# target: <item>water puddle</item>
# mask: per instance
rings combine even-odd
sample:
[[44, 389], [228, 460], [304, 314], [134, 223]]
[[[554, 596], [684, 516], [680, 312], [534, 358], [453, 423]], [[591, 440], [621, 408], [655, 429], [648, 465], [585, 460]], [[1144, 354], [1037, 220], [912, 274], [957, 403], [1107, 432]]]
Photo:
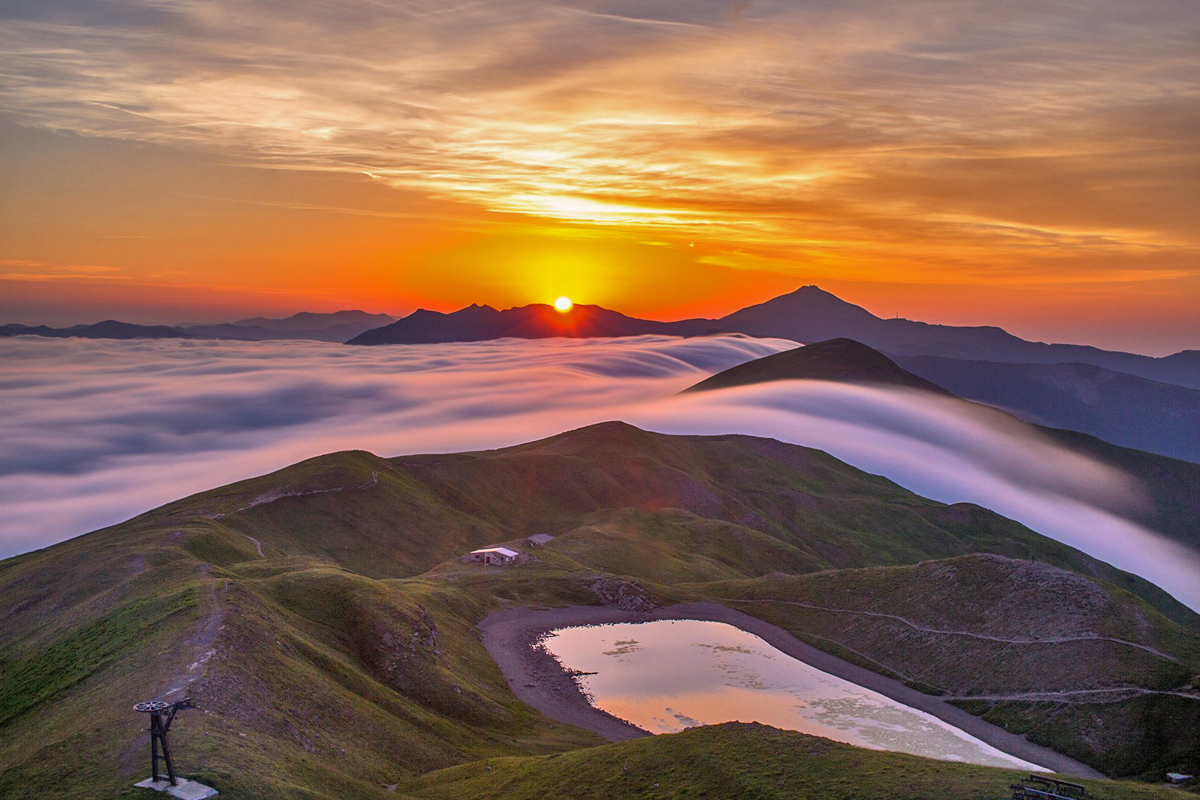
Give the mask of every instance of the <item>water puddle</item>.
[[579, 684], [596, 707], [653, 733], [675, 732], [694, 726], [732, 721], [755, 722], [821, 736], [862, 747], [990, 766], [1042, 770], [1039, 766], [1008, 755], [937, 718], [796, 660], [756, 636], [724, 623], [688, 619], [564, 628], [548, 633], [543, 645], [565, 668], [579, 672]]

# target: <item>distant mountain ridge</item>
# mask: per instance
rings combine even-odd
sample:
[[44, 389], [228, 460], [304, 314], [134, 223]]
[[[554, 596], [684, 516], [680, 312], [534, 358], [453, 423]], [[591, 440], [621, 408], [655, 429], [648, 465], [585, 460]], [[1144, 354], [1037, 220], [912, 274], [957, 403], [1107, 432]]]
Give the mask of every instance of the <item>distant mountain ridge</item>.
[[577, 305], [564, 315], [545, 305], [532, 305], [500, 311], [488, 306], [473, 305], [452, 313], [419, 310], [387, 326], [369, 331], [347, 342], [358, 345], [443, 343], [513, 337], [521, 338], [626, 336], [651, 334], [693, 336], [724, 332], [792, 339], [804, 344], [844, 337], [896, 356], [931, 356], [1013, 363], [1082, 363], [1200, 390], [1200, 350], [1189, 350], [1161, 358], [1099, 349], [1091, 346], [1030, 342], [993, 326], [962, 327], [894, 319], [882, 319], [815, 286], [804, 286], [792, 292], [717, 319], [690, 319], [673, 322], [659, 322], [626, 316], [597, 306]]
[[0, 326], [0, 337], [31, 335], [55, 338], [130, 339], [197, 339], [268, 340], [314, 340], [335, 343], [343, 343], [365, 331], [395, 321], [395, 317], [384, 314], [373, 314], [356, 310], [328, 313], [301, 312], [283, 319], [253, 318], [234, 323], [167, 325], [148, 326], [111, 320], [89, 325], [79, 325], [63, 328], [14, 324]]
[[357, 327], [365, 330], [389, 324], [398, 318], [387, 314], [374, 314], [358, 310], [343, 310], [329, 313], [300, 312], [285, 318], [275, 318], [257, 317], [241, 320], [230, 324], [241, 327], [257, 327], [271, 330], [288, 332], [320, 330], [326, 328], [336, 326]]
[[905, 369], [948, 390], [961, 397], [1001, 408], [1033, 423], [1090, 434], [1117, 445], [1200, 463], [1200, 390], [1148, 379], [1089, 364], [1013, 364], [922, 356], [897, 357], [895, 361]]
[[112, 320], [108, 320], [89, 325], [79, 325], [66, 328], [53, 328], [46, 326], [30, 326], [15, 324], [0, 326], [0, 337], [8, 337], [24, 335], [32, 335], [55, 338], [137, 339], [143, 338], [156, 339], [194, 339], [213, 338], [198, 332], [186, 331], [168, 326], [146, 326]]
[[692, 336], [712, 332], [714, 328], [710, 320], [687, 320], [679, 322], [660, 322], [631, 317], [599, 306], [576, 304], [565, 314], [548, 305], [534, 304], [500, 311], [490, 306], [474, 304], [454, 312], [445, 313], [420, 309], [388, 326], [365, 332], [347, 343], [356, 345], [421, 344], [491, 340], [501, 338], [587, 338], [632, 336], [652, 334]]

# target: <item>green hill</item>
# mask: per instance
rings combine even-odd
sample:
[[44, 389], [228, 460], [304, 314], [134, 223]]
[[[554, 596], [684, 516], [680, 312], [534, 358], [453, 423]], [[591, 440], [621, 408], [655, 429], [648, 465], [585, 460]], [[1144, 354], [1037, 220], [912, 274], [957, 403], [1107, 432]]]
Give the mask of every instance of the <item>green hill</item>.
[[[977, 657], [972, 636], [947, 637], [922, 673], [881, 650], [872, 669], [911, 672], [912, 684], [963, 694], [969, 709], [996, 719], [1024, 719], [1045, 740], [1115, 774], [1157, 776], [1163, 767], [1195, 771], [1200, 748], [1188, 734], [1187, 699], [1154, 692], [1196, 681], [1198, 617], [1152, 585], [981, 508], [932, 502], [813, 450], [745, 436], [674, 437], [610, 422], [500, 451], [384, 459], [362, 452], [338, 453], [172, 503], [110, 528], [0, 562], [0, 791], [4, 798], [138, 796], [128, 785], [145, 773], [145, 723], [129, 709], [139, 699], [192, 696], [201, 710], [183, 713], [172, 732], [183, 773], [216, 786], [227, 797], [337, 798], [393, 796], [422, 774], [483, 759], [560, 753], [601, 743], [596, 735], [550, 721], [518, 701], [481, 644], [474, 624], [499, 607], [604, 603], [615, 586], [661, 604], [712, 597], [771, 620], [840, 655], [874, 646], [858, 627], [848, 632], [784, 601], [876, 595], [891, 611], [921, 612], [900, 603], [906, 591], [964, 607], [956, 623], [986, 633], [1000, 622], [966, 612], [1029, 602], [1028, 595], [980, 587], [1007, 586], [1004, 569], [933, 569], [923, 562], [989, 552], [999, 566], [1036, 556], [1039, 570], [1057, 570], [1033, 617], [1067, 624], [1075, 634], [1119, 637], [1163, 652], [1165, 659], [1122, 646], [1081, 651], [1079, 642], [1046, 642], [1038, 656], [1063, 690], [1125, 680], [1142, 701], [1140, 716], [1119, 703], [1087, 705], [1096, 722], [1078, 733], [1023, 707], [970, 696], [1029, 690], [1012, 647], [978, 662], [979, 686], [963, 684], [955, 661]], [[512, 569], [484, 569], [457, 561], [469, 548], [511, 542], [533, 559]], [[1076, 740], [1102, 725], [1117, 733], [1096, 749]], [[533, 551], [520, 538], [536, 532], [558, 537]], [[1105, 599], [1088, 615], [1074, 605], [1077, 596]], [[930, 761], [920, 770], [953, 772], [960, 767]]]
[[[496, 759], [435, 772], [405, 787], [411, 797], [433, 800], [470, 797], [480, 800], [541, 800], [548, 797], [569, 797], [578, 800], [607, 800], [611, 798], [731, 798], [851, 800], [925, 800], [929, 798], [967, 798], [985, 800], [1012, 796], [1009, 785], [1030, 773], [934, 761], [901, 754], [865, 750], [819, 738], [754, 724], [728, 723], [551, 756]], [[1179, 797], [1178, 790], [1119, 782], [1083, 781], [1096, 800]]]

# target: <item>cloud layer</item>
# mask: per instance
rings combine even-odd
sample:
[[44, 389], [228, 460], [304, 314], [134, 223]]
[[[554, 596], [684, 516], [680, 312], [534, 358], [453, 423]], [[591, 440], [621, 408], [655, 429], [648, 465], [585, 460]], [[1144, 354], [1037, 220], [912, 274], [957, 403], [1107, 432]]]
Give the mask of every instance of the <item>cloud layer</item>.
[[667, 433], [748, 433], [811, 446], [940, 501], [974, 501], [1156, 583], [1193, 608], [1200, 608], [1200, 558], [1115, 515], [1113, 499], [1139, 502], [1135, 481], [970, 405], [901, 392], [817, 382], [786, 382], [678, 397], [677, 392], [712, 372], [795, 345], [791, 342], [726, 336], [691, 340], [651, 337], [614, 340], [509, 340], [465, 344], [357, 348], [311, 343], [55, 340], [26, 337], [0, 341], [0, 440], [0, 556], [15, 554], [116, 522], [165, 502], [330, 451], [359, 448], [385, 455], [479, 449], [515, 444], [598, 421], [620, 419]]

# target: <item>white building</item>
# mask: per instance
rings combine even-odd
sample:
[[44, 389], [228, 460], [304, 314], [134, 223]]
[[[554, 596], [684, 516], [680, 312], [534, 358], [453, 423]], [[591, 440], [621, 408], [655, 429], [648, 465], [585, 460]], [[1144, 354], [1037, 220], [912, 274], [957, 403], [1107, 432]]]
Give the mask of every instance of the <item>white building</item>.
[[494, 547], [474, 550], [463, 558], [463, 562], [477, 562], [492, 565], [509, 565], [515, 563], [520, 554], [516, 551], [505, 547]]

